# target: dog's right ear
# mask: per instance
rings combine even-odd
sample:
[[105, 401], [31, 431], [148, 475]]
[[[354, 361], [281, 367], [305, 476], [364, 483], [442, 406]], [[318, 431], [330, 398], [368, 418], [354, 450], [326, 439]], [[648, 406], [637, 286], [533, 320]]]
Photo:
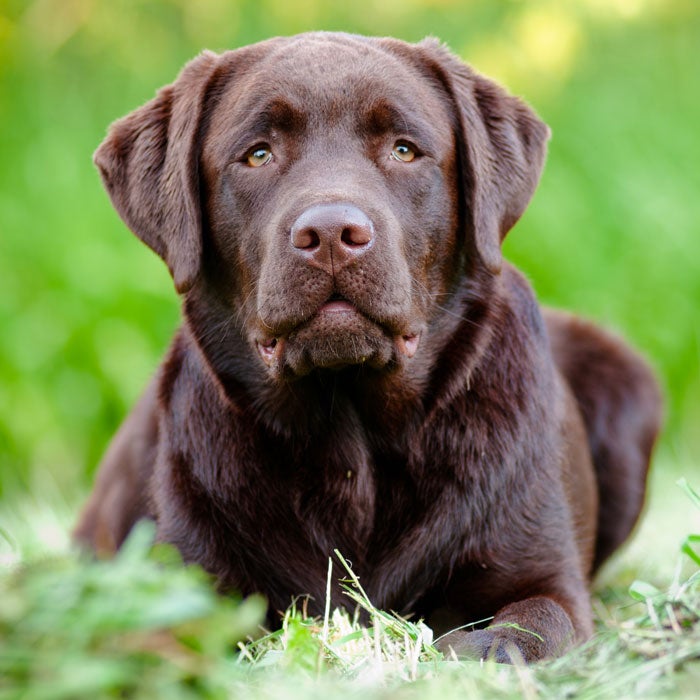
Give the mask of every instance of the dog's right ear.
[[211, 52], [204, 52], [185, 66], [175, 82], [161, 89], [153, 100], [113, 124], [107, 136], [95, 153], [94, 159], [113, 204], [122, 219], [137, 236], [164, 259], [169, 268], [178, 293], [186, 293], [194, 283], [199, 273], [202, 251], [202, 214], [200, 206], [198, 163], [198, 133], [208, 87], [220, 57]]
[[421, 57], [424, 65], [431, 69], [432, 77], [441, 83], [453, 104], [457, 123], [456, 131], [465, 209], [476, 250], [486, 269], [497, 275], [502, 265], [501, 245], [508, 232], [524, 212], [537, 186], [545, 159], [550, 130], [530, 107], [493, 81], [479, 74], [436, 41], [428, 39], [414, 46], [391, 44], [394, 50], [401, 49], [410, 58]]

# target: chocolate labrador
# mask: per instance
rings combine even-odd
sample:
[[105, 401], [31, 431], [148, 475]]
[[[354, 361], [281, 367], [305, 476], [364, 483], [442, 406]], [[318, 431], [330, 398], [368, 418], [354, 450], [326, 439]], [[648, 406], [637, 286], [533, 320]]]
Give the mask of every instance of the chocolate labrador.
[[[141, 516], [155, 519], [158, 536], [215, 575], [222, 590], [262, 591], [275, 611], [306, 593], [314, 613], [324, 607], [328, 559], [335, 547], [350, 559], [375, 605], [423, 617], [440, 632], [489, 618], [489, 622], [446, 635], [441, 644], [461, 655], [532, 661], [557, 655], [592, 632], [588, 585], [596, 569], [627, 538], [642, 508], [649, 457], [660, 423], [660, 395], [649, 367], [621, 341], [587, 322], [562, 313], [542, 312], [526, 279], [501, 257], [501, 242], [526, 208], [541, 175], [549, 129], [528, 106], [467, 66], [432, 39], [418, 44], [324, 32], [268, 41], [218, 55], [205, 51], [151, 101], [114, 124], [94, 157], [114, 206], [129, 228], [167, 263], [183, 303], [183, 320], [162, 367], [110, 446], [75, 534], [96, 549], [115, 550]], [[334, 583], [331, 604], [343, 605], [342, 589]]]

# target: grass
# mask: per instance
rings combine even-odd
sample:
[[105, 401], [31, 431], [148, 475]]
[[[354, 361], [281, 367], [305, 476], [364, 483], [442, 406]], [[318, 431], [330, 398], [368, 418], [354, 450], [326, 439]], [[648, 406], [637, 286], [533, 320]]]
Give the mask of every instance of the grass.
[[[353, 698], [518, 698], [693, 697], [700, 669], [700, 534], [688, 534], [675, 551], [662, 553], [674, 570], [670, 582], [634, 581], [625, 592], [624, 570], [595, 596], [599, 628], [591, 641], [560, 659], [527, 667], [463, 661], [445, 657], [433, 647], [432, 631], [420, 621], [405, 620], [392, 613], [376, 609], [363, 591], [360, 580], [338, 551], [329, 563], [329, 577], [342, 577], [350, 611], [328, 609], [322, 618], [309, 618], [302, 598], [285, 611], [279, 631], [260, 634], [266, 604], [257, 596], [243, 600], [215, 595], [210, 579], [197, 567], [184, 567], [175, 551], [163, 545], [152, 546], [152, 527], [146, 524], [136, 529], [119, 555], [112, 561], [91, 560], [70, 549], [24, 555], [14, 540], [15, 561], [5, 564], [0, 575], [0, 700], [15, 698], [48, 700], [113, 697], [146, 698]], [[680, 485], [700, 515], [700, 498], [686, 481]], [[366, 628], [357, 620], [361, 608], [371, 622]]]

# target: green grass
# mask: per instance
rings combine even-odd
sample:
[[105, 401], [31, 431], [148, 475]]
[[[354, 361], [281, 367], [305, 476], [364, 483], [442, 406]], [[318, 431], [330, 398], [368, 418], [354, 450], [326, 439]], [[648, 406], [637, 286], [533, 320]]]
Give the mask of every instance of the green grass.
[[[0, 700], [19, 698], [50, 700], [113, 697], [150, 698], [350, 698], [546, 698], [693, 697], [700, 670], [700, 534], [689, 533], [672, 549], [659, 552], [660, 540], [646, 542], [675, 572], [665, 581], [633, 581], [626, 591], [624, 567], [595, 594], [598, 626], [594, 639], [562, 658], [528, 667], [514, 667], [446, 658], [434, 648], [431, 630], [419, 621], [405, 620], [388, 611], [377, 610], [364, 593], [360, 581], [339, 552], [329, 563], [329, 576], [343, 579], [350, 611], [327, 609], [323, 618], [309, 618], [302, 597], [285, 612], [280, 629], [270, 633], [260, 631], [266, 605], [258, 596], [243, 600], [215, 595], [211, 581], [198, 567], [183, 567], [175, 551], [164, 545], [152, 546], [152, 526], [145, 524], [136, 529], [114, 561], [93, 560], [67, 548], [22, 555], [15, 540], [9, 550], [17, 555], [0, 572]], [[695, 505], [700, 516], [700, 497], [685, 483], [686, 500], [676, 488], [677, 508]], [[364, 609], [372, 623], [365, 628], [358, 623], [357, 610]], [[18, 540], [33, 538], [19, 532]]]

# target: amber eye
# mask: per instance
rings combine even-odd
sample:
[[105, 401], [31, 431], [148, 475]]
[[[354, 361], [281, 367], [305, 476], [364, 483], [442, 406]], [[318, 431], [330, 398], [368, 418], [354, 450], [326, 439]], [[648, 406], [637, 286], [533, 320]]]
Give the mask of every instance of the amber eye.
[[249, 166], [257, 168], [268, 164], [272, 159], [272, 151], [267, 145], [259, 145], [250, 150], [247, 155], [246, 161]]
[[395, 144], [391, 154], [391, 157], [398, 161], [407, 162], [413, 161], [416, 156], [415, 150], [405, 142], [400, 141]]

